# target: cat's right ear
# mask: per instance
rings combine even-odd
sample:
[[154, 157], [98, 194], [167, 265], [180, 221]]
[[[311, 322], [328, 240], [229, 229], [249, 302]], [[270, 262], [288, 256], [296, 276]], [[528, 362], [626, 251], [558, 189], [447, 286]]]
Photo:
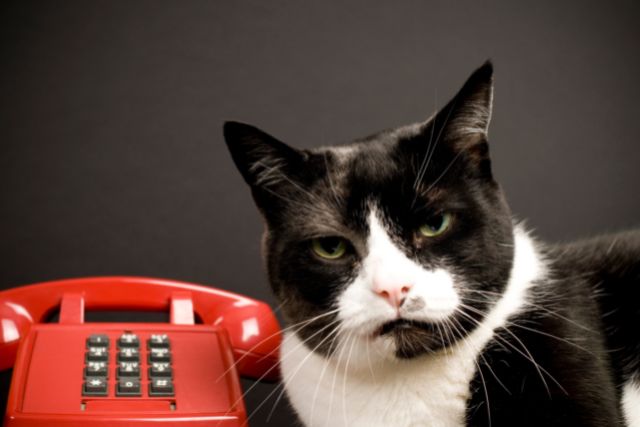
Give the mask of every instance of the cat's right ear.
[[245, 180], [253, 189], [264, 189], [270, 192], [276, 192], [279, 185], [290, 181], [291, 177], [304, 161], [304, 154], [255, 127], [244, 123], [230, 121], [224, 123], [224, 137], [234, 162]]

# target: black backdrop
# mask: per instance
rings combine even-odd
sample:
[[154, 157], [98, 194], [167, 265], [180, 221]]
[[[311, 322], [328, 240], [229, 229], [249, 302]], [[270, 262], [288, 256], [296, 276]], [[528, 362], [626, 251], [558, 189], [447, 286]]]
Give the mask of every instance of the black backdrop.
[[[505, 188], [515, 213], [546, 239], [561, 240], [631, 227], [639, 223], [640, 135], [640, 50], [640, 2], [628, 1], [456, 2], [434, 1], [368, 2], [102, 1], [52, 2], [2, 1], [0, 11], [0, 285], [4, 288], [57, 278], [119, 274], [153, 276], [211, 284], [271, 302], [258, 253], [261, 222], [225, 148], [221, 133], [223, 119], [252, 122], [300, 148], [345, 141], [384, 128], [423, 119], [457, 90], [469, 73], [490, 56], [496, 67], [495, 105], [491, 135], [495, 171]], [[293, 424], [286, 402], [279, 403], [269, 424], [265, 418], [274, 402], [270, 400], [252, 417], [252, 426]], [[250, 413], [274, 387], [262, 384], [247, 398]]]

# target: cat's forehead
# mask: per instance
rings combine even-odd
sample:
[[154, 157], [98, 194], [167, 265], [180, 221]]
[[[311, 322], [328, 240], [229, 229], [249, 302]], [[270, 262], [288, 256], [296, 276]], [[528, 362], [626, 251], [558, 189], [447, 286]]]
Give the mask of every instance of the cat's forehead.
[[416, 198], [437, 201], [446, 197], [449, 184], [461, 181], [454, 174], [442, 174], [443, 170], [452, 166], [451, 160], [456, 156], [445, 144], [438, 144], [438, 139], [425, 134], [424, 129], [429, 126], [429, 121], [380, 132], [344, 145], [321, 147], [311, 151], [323, 158], [325, 178], [333, 187], [345, 193], [352, 189], [359, 196], [379, 197], [386, 193], [391, 193], [395, 202], [403, 197], [410, 198], [414, 203]]
[[377, 158], [397, 152], [399, 141], [414, 138], [420, 134], [428, 124], [428, 123], [417, 123], [377, 132], [364, 137], [358, 138], [349, 143], [337, 145], [322, 146], [311, 150], [312, 153], [323, 154], [329, 153], [337, 160], [343, 164], [365, 160], [369, 158]]
[[363, 181], [370, 185], [375, 185], [375, 181], [385, 181], [401, 173], [407, 175], [406, 163], [407, 159], [402, 156], [401, 142], [415, 137], [420, 131], [424, 124], [414, 124], [399, 128], [382, 131], [354, 141], [348, 144], [327, 146], [314, 149], [312, 153], [323, 156], [327, 165], [326, 173], [334, 175], [334, 180], [352, 180], [351, 184], [356, 184], [352, 181]]
[[410, 211], [420, 209], [422, 214], [428, 213], [431, 206], [436, 207], [449, 200], [458, 196], [440, 186], [427, 185], [416, 179], [416, 174], [410, 159], [402, 155], [397, 144], [409, 137], [407, 132], [395, 132], [376, 136], [347, 145], [318, 148], [312, 151], [321, 174], [309, 188], [312, 196], [305, 197], [306, 202], [303, 208], [298, 203], [292, 206], [288, 224], [297, 224], [294, 228], [305, 235], [348, 234], [366, 234], [368, 230], [367, 218], [372, 209], [378, 209], [381, 214], [391, 214], [385, 224], [392, 226], [398, 225], [412, 215]]

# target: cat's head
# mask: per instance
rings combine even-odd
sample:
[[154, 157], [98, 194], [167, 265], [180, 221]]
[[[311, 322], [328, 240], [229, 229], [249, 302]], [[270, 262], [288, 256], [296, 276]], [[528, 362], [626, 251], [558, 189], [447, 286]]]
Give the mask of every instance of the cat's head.
[[513, 230], [510, 212], [500, 188], [492, 176], [487, 139], [492, 103], [492, 65], [488, 62], [473, 73], [455, 97], [433, 117], [423, 122], [378, 133], [347, 145], [298, 150], [251, 126], [234, 122], [225, 123], [224, 134], [233, 158], [248, 185], [266, 224], [263, 244], [270, 283], [282, 306], [282, 312], [297, 335], [312, 351], [329, 356], [348, 341], [352, 347], [374, 348], [391, 358], [411, 358], [449, 346], [475, 329], [507, 285], [513, 258]]

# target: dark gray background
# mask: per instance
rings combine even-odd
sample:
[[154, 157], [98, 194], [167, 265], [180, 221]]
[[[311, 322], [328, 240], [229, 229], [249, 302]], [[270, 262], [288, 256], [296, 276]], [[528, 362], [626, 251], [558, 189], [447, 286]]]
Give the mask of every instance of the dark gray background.
[[[382, 129], [424, 119], [457, 90], [469, 73], [490, 56], [496, 67], [495, 109], [490, 133], [495, 169], [516, 214], [546, 239], [563, 240], [639, 225], [640, 100], [640, 3], [632, 1], [440, 2], [274, 2], [191, 1], [47, 2], [3, 1], [0, 8], [0, 286], [7, 287], [66, 277], [122, 274], [164, 277], [214, 285], [271, 302], [259, 256], [260, 220], [246, 188], [229, 157], [220, 131], [223, 120], [232, 119], [250, 122], [299, 147], [346, 141]], [[285, 402], [279, 404], [270, 423], [265, 423], [273, 398], [252, 419], [252, 426], [293, 424]], [[251, 413], [273, 386], [261, 386], [247, 400]]]

